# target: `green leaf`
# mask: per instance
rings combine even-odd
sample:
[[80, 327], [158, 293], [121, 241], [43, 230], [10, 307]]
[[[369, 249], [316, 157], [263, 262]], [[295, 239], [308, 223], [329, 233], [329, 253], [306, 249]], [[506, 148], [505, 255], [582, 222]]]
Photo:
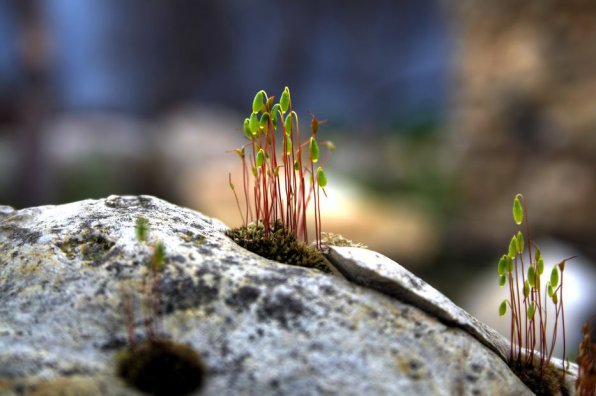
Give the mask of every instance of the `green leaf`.
[[291, 154], [292, 150], [292, 140], [288, 138], [286, 138], [286, 145], [285, 149], [287, 155]]
[[257, 167], [261, 167], [262, 166], [264, 162], [265, 154], [262, 148], [257, 152], [256, 161], [256, 165]]
[[552, 297], [554, 291], [552, 286], [549, 281], [547, 284], [547, 293], [549, 297]]
[[498, 274], [500, 275], [504, 275], [507, 263], [506, 257], [505, 255], [501, 257], [498, 263]]
[[501, 287], [505, 286], [506, 282], [506, 278], [507, 279], [505, 275], [503, 273], [501, 276], [500, 274], [499, 281], [499, 286]]
[[313, 163], [317, 163], [319, 159], [319, 155], [320, 153], [318, 144], [315, 138], [311, 136], [309, 146], [310, 158]]
[[294, 163], [294, 167], [295, 171], [298, 171], [300, 169], [299, 162], [297, 159]]
[[507, 272], [511, 273], [513, 271], [514, 267], [513, 260], [510, 256], [506, 256], [507, 263], [506, 270], [507, 268]]
[[243, 130], [248, 139], [251, 139], [252, 135], [252, 133], [250, 129], [250, 120], [247, 118], [245, 118], [243, 125]]
[[551, 297], [552, 300], [555, 305], [559, 304], [558, 303], [558, 295], [557, 293], [553, 293]]
[[288, 111], [290, 104], [290, 92], [288, 87], [286, 86], [283, 91], [281, 95], [280, 102], [280, 107], [282, 112], [284, 113]]
[[527, 298], [529, 296], [530, 290], [530, 286], [528, 281], [527, 279], [524, 283], [523, 292], [524, 297]]
[[257, 136], [259, 129], [259, 119], [257, 113], [252, 113], [249, 120], [249, 129], [253, 136]]
[[514, 199], [513, 210], [513, 217], [515, 222], [519, 225], [522, 223], [523, 219], [523, 208], [520, 199], [524, 197], [520, 194], [517, 194]]
[[284, 125], [285, 127], [286, 134], [288, 137], [291, 136], [292, 124], [293, 123], [292, 116], [291, 114], [288, 114], [285, 119]]
[[265, 110], [265, 106], [264, 102], [266, 97], [265, 91], [261, 90], [259, 91], [258, 91], [253, 100], [253, 106], [252, 104], [253, 113], [257, 113]]
[[323, 188], [327, 185], [327, 179], [324, 171], [322, 167], [320, 165], [317, 169], [317, 182], [320, 187]]
[[528, 319], [532, 320], [534, 316], [535, 310], [535, 306], [534, 302], [531, 302], [528, 307], [527, 314]]
[[272, 108], [271, 111], [271, 118], [274, 129], [277, 129], [278, 125], [278, 117], [280, 109], [278, 108], [280, 107], [279, 104], [275, 104]]
[[509, 246], [509, 250], [508, 254], [513, 260], [516, 256], [517, 248], [517, 239], [515, 235], [514, 235], [511, 240]]
[[535, 260], [538, 261], [542, 256], [541, 257], [541, 252], [539, 248], [536, 245], [535, 247]]
[[522, 234], [521, 231], [518, 231], [516, 238], [517, 251], [520, 255], [523, 253], [524, 249], [524, 239]]
[[550, 280], [550, 284], [555, 288], [557, 287], [559, 280], [559, 274], [557, 266], [554, 266], [551, 273]]
[[506, 312], [507, 308], [507, 301], [506, 299], [502, 301], [499, 307], [499, 316], [504, 316]]
[[270, 117], [269, 113], [266, 112], [262, 114], [262, 115], [259, 122], [259, 128], [263, 130], [267, 130], [268, 124]]
[[148, 240], [149, 228], [149, 220], [143, 217], [137, 217], [135, 223], [135, 231], [136, 239], [141, 242], [145, 242]]
[[537, 263], [537, 271], [538, 275], [542, 275], [544, 268], [544, 261], [542, 257], [539, 257]]
[[535, 288], [536, 286], [536, 277], [535, 268], [532, 266], [528, 267], [527, 280], [532, 288]]

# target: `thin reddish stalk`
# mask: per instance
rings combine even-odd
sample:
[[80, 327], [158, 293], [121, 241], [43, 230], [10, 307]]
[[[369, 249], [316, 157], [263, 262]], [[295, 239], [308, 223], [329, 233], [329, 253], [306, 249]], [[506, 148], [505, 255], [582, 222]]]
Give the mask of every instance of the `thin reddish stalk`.
[[[510, 297], [510, 306], [512, 314], [511, 313], [512, 321], [512, 332], [511, 343], [512, 349], [514, 344], [515, 338], [512, 333], [517, 333], [516, 328], [519, 328], [519, 322], [518, 324], [519, 319], [517, 313], [517, 306], [515, 302], [516, 300], [515, 291], [513, 281], [513, 276], [510, 272], [509, 275]], [[513, 357], [513, 351], [512, 354]], [[519, 353], [518, 356], [519, 358]]]
[[517, 303], [518, 323], [518, 335], [517, 333], [518, 339], [518, 362], [521, 358], [522, 338], [521, 313], [521, 303], [520, 292], [519, 288], [518, 275], [519, 269], [517, 263], [517, 257], [516, 255], [514, 264], [515, 278], [515, 287]]
[[132, 299], [132, 295], [128, 291], [124, 290], [122, 291], [123, 299], [123, 306], [128, 339], [130, 349], [134, 350], [136, 346], [136, 340], [134, 328], [134, 312]]
[[[553, 335], [551, 342], [551, 345], [549, 353], [547, 360], [547, 363], [550, 363], [554, 350], [554, 349], [556, 342], [558, 330], [558, 321], [560, 313], [561, 305], [560, 303], [556, 308], [555, 315], [555, 321]], [[553, 292], [555, 293], [561, 290], [560, 284], [559, 287]]]

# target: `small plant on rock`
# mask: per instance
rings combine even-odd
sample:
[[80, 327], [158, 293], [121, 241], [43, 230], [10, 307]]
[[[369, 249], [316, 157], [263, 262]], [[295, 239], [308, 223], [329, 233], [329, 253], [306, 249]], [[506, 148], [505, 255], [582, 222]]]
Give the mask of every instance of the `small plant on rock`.
[[318, 141], [319, 128], [322, 123], [311, 113], [310, 136], [305, 141], [301, 140], [301, 133], [297, 114], [294, 110], [289, 89], [285, 86], [278, 104], [262, 90], [255, 95], [250, 116], [244, 120], [243, 131], [247, 143], [235, 150], [242, 163], [242, 190], [245, 201], [241, 204], [230, 174], [228, 183], [234, 194], [243, 223], [242, 227], [230, 231], [228, 235], [241, 245], [250, 249], [250, 243], [244, 243], [247, 234], [253, 235], [255, 230], [263, 234], [263, 240], [268, 240], [273, 235], [279, 235], [280, 230], [293, 237], [285, 238], [294, 242], [308, 243], [307, 216], [312, 211], [315, 227], [315, 245], [320, 251], [322, 238], [321, 203], [321, 192], [326, 195], [327, 178], [324, 169], [324, 160], [321, 156], [320, 148], [323, 144], [331, 152], [334, 148], [332, 141]]
[[[149, 272], [143, 280], [144, 307], [143, 320], [147, 337], [147, 341], [138, 344], [135, 337], [134, 296], [129, 290], [124, 291], [123, 298], [124, 312], [129, 344], [129, 348], [120, 352], [117, 358], [117, 372], [128, 384], [143, 392], [155, 395], [185, 395], [194, 391], [204, 382], [205, 368], [199, 355], [194, 349], [186, 345], [176, 343], [159, 336], [160, 330], [159, 325], [161, 298], [161, 274], [164, 269], [166, 258], [164, 245], [160, 240], [151, 244], [152, 253], [147, 265]], [[135, 234], [138, 242], [145, 244], [149, 243], [149, 221], [142, 217], [138, 217], [135, 223]]]
[[[499, 307], [499, 315], [504, 317], [508, 308], [511, 315], [511, 345], [509, 363], [515, 372], [527, 383], [533, 383], [532, 389], [539, 394], [551, 394], [553, 390], [564, 387], [565, 370], [561, 376], [557, 376], [550, 363], [552, 357], [560, 326], [562, 330], [563, 348], [564, 359], [566, 354], [565, 331], [565, 314], [563, 300], [563, 279], [566, 262], [575, 257], [570, 257], [562, 260], [554, 266], [546, 283], [541, 282], [544, 269], [544, 261], [539, 248], [531, 237], [527, 211], [524, 198], [520, 193], [514, 197], [513, 210], [513, 217], [516, 224], [520, 226], [525, 223], [525, 237], [521, 230], [512, 237], [507, 253], [502, 256], [498, 264], [499, 286], [509, 288], [509, 298], [502, 301]], [[549, 322], [547, 307], [548, 303], [554, 305], [555, 315]], [[552, 337], [549, 341], [547, 325], [553, 325]]]

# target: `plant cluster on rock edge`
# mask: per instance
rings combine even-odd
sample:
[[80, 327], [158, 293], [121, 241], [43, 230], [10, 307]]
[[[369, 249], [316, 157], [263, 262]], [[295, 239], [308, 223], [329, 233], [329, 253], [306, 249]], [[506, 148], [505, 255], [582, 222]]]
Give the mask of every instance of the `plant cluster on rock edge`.
[[[305, 250], [299, 242], [308, 244], [307, 216], [312, 212], [315, 228], [315, 245], [320, 251], [322, 236], [321, 205], [321, 192], [326, 195], [327, 178], [324, 169], [325, 158], [321, 158], [320, 146], [325, 146], [329, 152], [335, 148], [331, 141], [318, 141], [319, 127], [322, 123], [311, 113], [310, 132], [308, 138], [302, 141], [299, 119], [293, 107], [289, 88], [285, 87], [280, 97], [279, 103], [275, 103], [275, 97], [268, 97], [265, 91], [261, 90], [254, 96], [251, 115], [244, 120], [243, 131], [247, 143], [235, 150], [242, 163], [242, 190], [245, 201], [241, 204], [230, 173], [229, 184], [234, 194], [243, 225], [228, 233], [237, 243], [268, 258], [279, 259], [277, 254], [271, 255], [270, 246], [259, 248], [261, 244], [270, 245], [273, 234], [278, 240], [280, 232], [284, 234], [283, 243], [278, 249], [286, 249], [285, 256], [299, 256], [303, 253], [295, 253], [294, 249]], [[247, 236], [252, 238], [249, 242]]]
[[[513, 218], [518, 227], [525, 223], [525, 234], [520, 230], [511, 239], [507, 253], [502, 256], [498, 263], [499, 286], [509, 286], [509, 298], [502, 301], [499, 307], [499, 316], [505, 316], [508, 307], [511, 314], [510, 348], [509, 365], [537, 394], [551, 394], [558, 390], [565, 392], [565, 368], [560, 376], [552, 367], [551, 360], [558, 335], [559, 325], [561, 325], [563, 345], [563, 355], [564, 361], [566, 354], [565, 325], [565, 314], [563, 300], [564, 273], [566, 262], [575, 257], [570, 257], [562, 260], [553, 267], [548, 281], [543, 285], [541, 276], [544, 270], [544, 262], [540, 249], [532, 239], [528, 222], [528, 212], [523, 195], [517, 194], [514, 199], [513, 208]], [[547, 304], [554, 305], [555, 313], [554, 318], [548, 318]], [[553, 326], [552, 336], [549, 341], [548, 330], [549, 323]]]

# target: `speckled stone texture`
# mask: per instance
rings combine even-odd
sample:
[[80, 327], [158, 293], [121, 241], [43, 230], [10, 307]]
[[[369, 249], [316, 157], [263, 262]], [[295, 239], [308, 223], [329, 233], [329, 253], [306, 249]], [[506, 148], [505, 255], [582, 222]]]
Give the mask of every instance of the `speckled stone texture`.
[[450, 324], [398, 298], [313, 269], [294, 267], [267, 260], [241, 248], [224, 235], [225, 225], [196, 212], [148, 196], [132, 197], [111, 196], [105, 199], [82, 201], [60, 206], [47, 206], [14, 211], [3, 206], [0, 212], [0, 394], [57, 394], [66, 389], [78, 389], [78, 395], [138, 395], [115, 375], [115, 354], [127, 345], [123, 303], [123, 289], [136, 295], [136, 337], [145, 338], [141, 307], [141, 282], [152, 250], [135, 239], [134, 222], [139, 215], [149, 219], [151, 228], [149, 245], [159, 239], [165, 244], [167, 259], [162, 285], [161, 332], [164, 337], [193, 346], [202, 356], [209, 372], [200, 395], [518, 395], [531, 394], [497, 354], [458, 326]]

